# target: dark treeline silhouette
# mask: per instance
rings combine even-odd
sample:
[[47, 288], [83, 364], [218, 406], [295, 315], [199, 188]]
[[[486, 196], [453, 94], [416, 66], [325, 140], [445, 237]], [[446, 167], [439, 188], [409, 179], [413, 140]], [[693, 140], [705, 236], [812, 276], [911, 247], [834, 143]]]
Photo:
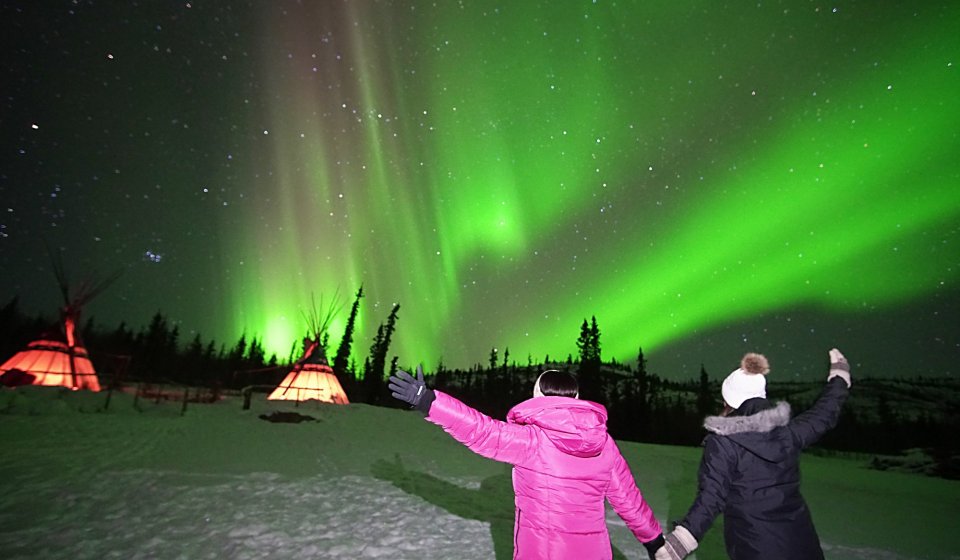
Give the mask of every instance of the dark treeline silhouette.
[[[244, 333], [233, 344], [203, 338], [199, 332], [187, 341], [182, 340], [179, 327], [158, 311], [147, 325], [136, 331], [123, 322], [112, 330], [95, 325], [95, 318], [91, 316], [83, 326], [81, 332], [103, 386], [131, 384], [173, 385], [209, 388], [212, 395], [252, 387], [262, 392], [279, 384], [302, 353], [302, 339], [292, 340], [289, 352], [286, 356], [267, 355], [261, 338]], [[381, 324], [361, 370], [350, 360], [356, 319], [363, 292], [362, 286], [357, 292], [340, 342], [335, 353], [331, 352], [329, 338], [325, 332], [320, 342], [323, 355], [333, 358], [331, 366], [348, 396], [353, 402], [388, 403], [385, 378], [397, 369], [398, 356], [394, 356], [386, 368], [390, 342], [398, 320], [399, 304], [394, 305], [385, 323]], [[19, 299], [15, 297], [0, 309], [0, 360], [5, 360], [42, 334], [60, 329], [57, 322], [41, 316], [29, 318], [19, 310]]]
[[[955, 434], [960, 427], [960, 381], [945, 379], [888, 380], [869, 378], [855, 378], [853, 391], [843, 410], [839, 425], [818, 443], [819, 453], [841, 452], [893, 455], [910, 450], [922, 450], [926, 462], [912, 470], [949, 478], [960, 478], [960, 451]], [[701, 424], [705, 416], [719, 413], [722, 408], [720, 385], [722, 377], [713, 380], [702, 366], [699, 379], [672, 381], [638, 368], [613, 362], [601, 364], [585, 382], [595, 390], [593, 399], [608, 407], [610, 433], [617, 439], [660, 444], [699, 446], [706, 433]], [[560, 369], [582, 376], [581, 364], [574, 361], [546, 362], [484, 368], [478, 364], [467, 370], [449, 370], [440, 365], [434, 374], [426, 376], [428, 384], [459, 398], [494, 418], [504, 418], [511, 406], [531, 397], [531, 389], [537, 376], [543, 369]], [[770, 381], [767, 388], [769, 398], [788, 401], [796, 414], [811, 406], [824, 382], [784, 383]], [[875, 467], [882, 468], [882, 460], [874, 458]]]
[[[712, 379], [703, 364], [696, 379], [674, 381], [649, 372], [642, 348], [638, 348], [636, 367], [602, 359], [600, 332], [596, 318], [589, 321], [584, 320], [576, 343], [579, 353], [576, 361], [571, 355], [563, 362], [550, 361], [549, 356], [537, 364], [529, 356], [526, 364], [508, 363], [509, 349], [505, 350], [502, 362], [498, 362], [498, 349], [491, 349], [488, 368], [477, 364], [468, 370], [448, 369], [441, 362], [434, 373], [427, 373], [428, 384], [459, 398], [494, 418], [503, 418], [512, 406], [531, 397], [532, 386], [539, 373], [547, 369], [565, 370], [578, 376], [582, 397], [604, 404], [609, 412], [609, 431], [616, 439], [672, 445], [700, 445], [706, 433], [702, 426], [704, 417], [719, 413], [723, 407], [719, 389], [726, 372]], [[839, 425], [818, 443], [819, 452], [847, 452], [890, 455], [912, 450], [905, 461], [875, 457], [872, 462], [876, 468], [896, 468], [950, 478], [960, 478], [960, 452], [955, 435], [960, 427], [960, 381], [948, 378], [884, 380], [855, 376], [853, 392], [843, 410]], [[768, 398], [788, 401], [796, 414], [809, 408], [820, 393], [826, 380], [826, 372], [821, 382], [768, 382]]]
[[[528, 356], [525, 365], [511, 359], [509, 348], [492, 348], [486, 366], [479, 363], [468, 369], [448, 369], [441, 360], [433, 371], [425, 371], [430, 385], [463, 400], [491, 417], [503, 418], [512, 406], [530, 397], [535, 378], [547, 368], [573, 372], [581, 383], [581, 397], [607, 406], [609, 432], [617, 439], [660, 444], [699, 445], [704, 438], [703, 417], [721, 411], [720, 384], [727, 371], [712, 377], [702, 365], [697, 378], [678, 382], [648, 371], [644, 352], [639, 346], [635, 365], [602, 360], [601, 332], [595, 317], [582, 323], [576, 345], [579, 354], [559, 361], [546, 356], [539, 362]], [[158, 312], [147, 326], [135, 331], [123, 323], [113, 330], [94, 328], [93, 317], [86, 322], [82, 334], [105, 387], [122, 374], [121, 383], [169, 383], [213, 389], [213, 393], [252, 386], [275, 387], [287, 373], [291, 363], [299, 357], [300, 347], [293, 341], [288, 356], [266, 355], [260, 338], [244, 334], [232, 345], [203, 339], [198, 333], [184, 343], [179, 329]], [[952, 478], [960, 477], [956, 432], [960, 429], [960, 381], [948, 378], [926, 379], [875, 379], [854, 375], [854, 387], [837, 426], [817, 445], [821, 452], [837, 451], [889, 455], [920, 449], [932, 463], [916, 470]], [[398, 325], [400, 304], [394, 305], [385, 321], [380, 324], [360, 368], [353, 359], [354, 328], [363, 290], [359, 288], [335, 354], [330, 353], [326, 336], [322, 342], [326, 356], [333, 356], [332, 367], [351, 402], [402, 408], [401, 402], [389, 397], [385, 379], [400, 368], [398, 355], [388, 358], [390, 341]], [[56, 322], [22, 315], [16, 297], [0, 309], [0, 360], [9, 357], [40, 333], [54, 327]], [[768, 381], [768, 397], [789, 402], [796, 413], [810, 407], [822, 388], [823, 382], [780, 382]], [[874, 459], [875, 467], [885, 468], [884, 460]], [[414, 371], [416, 364], [402, 366], [406, 371]]]

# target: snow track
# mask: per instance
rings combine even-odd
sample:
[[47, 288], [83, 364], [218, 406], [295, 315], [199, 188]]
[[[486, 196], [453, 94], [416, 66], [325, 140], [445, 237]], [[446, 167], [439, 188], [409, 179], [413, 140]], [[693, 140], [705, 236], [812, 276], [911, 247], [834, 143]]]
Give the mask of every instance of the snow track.
[[377, 479], [356, 476], [286, 480], [270, 473], [225, 477], [149, 471], [133, 471], [101, 474], [85, 488], [61, 487], [52, 480], [43, 493], [49, 507], [37, 523], [0, 533], [0, 547], [6, 559], [88, 559], [111, 558], [176, 559], [256, 559], [423, 558], [426, 551], [438, 558], [493, 559], [492, 541], [487, 523], [461, 519]]

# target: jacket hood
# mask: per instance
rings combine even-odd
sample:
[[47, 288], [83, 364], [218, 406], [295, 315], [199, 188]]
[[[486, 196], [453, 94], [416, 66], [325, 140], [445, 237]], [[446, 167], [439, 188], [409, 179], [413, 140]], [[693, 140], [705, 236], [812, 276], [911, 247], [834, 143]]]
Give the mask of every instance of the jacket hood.
[[785, 426], [789, 423], [791, 410], [790, 405], [782, 401], [777, 403], [775, 407], [759, 411], [753, 414], [741, 416], [710, 416], [704, 419], [704, 426], [708, 431], [721, 436], [726, 436], [749, 451], [762, 458], [769, 461], [778, 461], [783, 459], [788, 451], [777, 439], [769, 437], [770, 432], [779, 427]]
[[514, 406], [507, 414], [507, 422], [523, 425], [532, 425], [540, 427], [551, 442], [564, 453], [579, 457], [594, 457], [602, 451], [608, 437], [606, 425], [607, 412], [604, 406], [594, 402], [558, 396], [545, 396], [530, 399]]

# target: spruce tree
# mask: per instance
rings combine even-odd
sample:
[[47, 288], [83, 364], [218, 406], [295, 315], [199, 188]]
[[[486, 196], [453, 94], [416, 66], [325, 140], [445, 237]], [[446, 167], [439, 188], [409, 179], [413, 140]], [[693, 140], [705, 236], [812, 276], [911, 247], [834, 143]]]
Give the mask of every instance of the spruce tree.
[[590, 334], [589, 325], [586, 319], [584, 319], [580, 329], [580, 335], [576, 343], [579, 353], [579, 360], [582, 364], [588, 361], [590, 353], [589, 347], [590, 343]]
[[590, 352], [590, 358], [594, 365], [599, 369], [601, 362], [601, 353], [600, 332], [597, 321], [595, 316], [592, 316], [589, 334]]
[[382, 366], [378, 376], [375, 364], [379, 350], [383, 343], [384, 334], [384, 327], [382, 323], [378, 327], [376, 335], [370, 348], [370, 354], [366, 359], [364, 363], [364, 372], [363, 383], [365, 398], [366, 402], [373, 404], [379, 399], [379, 386], [382, 381]]
[[378, 332], [371, 347], [370, 367], [365, 371], [364, 385], [366, 389], [368, 402], [372, 404], [379, 402], [381, 389], [382, 389], [386, 363], [386, 358], [390, 343], [398, 318], [399, 304], [395, 304], [392, 309], [385, 325], [381, 324], [378, 328]]
[[640, 381], [645, 382], [647, 377], [647, 368], [646, 370], [647, 361], [645, 357], [643, 352], [642, 347], [638, 347], [637, 368], [634, 374], [636, 378]]
[[250, 366], [254, 368], [262, 368], [265, 364], [266, 355], [263, 347], [262, 340], [258, 338], [254, 338], [251, 343], [248, 353], [248, 361], [250, 362]]
[[[385, 365], [386, 357], [392, 336], [392, 335], [395, 330], [398, 317], [398, 312], [400, 308], [399, 304], [395, 303], [387, 320], [384, 335], [383, 345], [379, 357], [381, 364]], [[381, 377], [383, 373], [383, 367], [381, 367]]]
[[332, 368], [342, 383], [345, 379], [349, 366], [349, 362], [356, 319], [358, 312], [360, 300], [363, 296], [363, 288], [362, 284], [357, 293], [348, 318], [341, 341], [334, 359]]
[[638, 347], [637, 369], [634, 373], [636, 384], [635, 422], [637, 433], [641, 440], [645, 440], [650, 432], [649, 427], [650, 395], [650, 379], [646, 368], [647, 362], [643, 352], [642, 347]]
[[697, 411], [700, 418], [704, 417], [712, 413], [715, 406], [713, 395], [711, 393], [708, 375], [702, 363], [699, 378], [697, 398]]
[[579, 382], [582, 395], [589, 400], [601, 400], [603, 389], [600, 382], [600, 331], [594, 315], [589, 324], [585, 318], [581, 326], [580, 335], [577, 341], [577, 345], [580, 355]]

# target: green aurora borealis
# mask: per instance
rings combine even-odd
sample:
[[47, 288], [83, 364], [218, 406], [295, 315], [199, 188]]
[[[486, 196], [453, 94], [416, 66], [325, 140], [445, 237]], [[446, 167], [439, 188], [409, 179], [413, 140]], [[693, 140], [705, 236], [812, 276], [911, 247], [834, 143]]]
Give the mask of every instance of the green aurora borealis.
[[[23, 119], [4, 135], [8, 168], [0, 193], [47, 191], [71, 172], [105, 177], [68, 204], [89, 211], [74, 227], [75, 208], [46, 234], [73, 253], [87, 254], [95, 236], [98, 256], [80, 258], [73, 270], [130, 266], [122, 284], [96, 301], [96, 318], [141, 323], [159, 308], [183, 327], [228, 342], [245, 332], [262, 336], [267, 349], [285, 357], [301, 334], [312, 292], [327, 301], [337, 292], [345, 306], [330, 331], [337, 343], [354, 292], [362, 284], [367, 295], [362, 304], [353, 357], [362, 362], [378, 325], [395, 302], [402, 304], [391, 353], [431, 369], [441, 360], [450, 368], [485, 362], [491, 348], [509, 348], [512, 360], [573, 355], [581, 320], [596, 315], [602, 334], [604, 357], [632, 361], [641, 345], [652, 363], [679, 375], [696, 373], [701, 362], [719, 373], [756, 344], [779, 348], [784, 361], [815, 360], [791, 354], [790, 345], [822, 349], [844, 344], [855, 357], [887, 345], [866, 325], [845, 340], [823, 340], [810, 333], [840, 317], [888, 318], [947, 302], [941, 325], [940, 356], [959, 356], [955, 298], [960, 274], [960, 5], [844, 2], [265, 2], [224, 9], [198, 1], [186, 8], [126, 8], [114, 31], [94, 25], [105, 9], [86, 15], [80, 28], [97, 36], [73, 52], [87, 74], [117, 75], [127, 92], [92, 101], [101, 77], [90, 77], [88, 91], [7, 104]], [[705, 348], [702, 337], [736, 331], [741, 322], [792, 321], [800, 309], [809, 340], [743, 339], [742, 345]], [[36, 252], [35, 228], [50, 216], [49, 201], [17, 195], [2, 245]], [[68, 153], [69, 140], [52, 141], [58, 114], [64, 135], [98, 112], [114, 149], [96, 152], [90, 158]], [[27, 291], [21, 280], [3, 283], [4, 294]], [[110, 61], [139, 60], [106, 70], [105, 52], [117, 53]], [[25, 156], [43, 152], [46, 164], [23, 163]], [[163, 254], [161, 262], [143, 262], [144, 250]], [[680, 363], [657, 352], [689, 353]], [[51, 60], [36, 47], [26, 60]], [[50, 87], [68, 92], [84, 80]]]

